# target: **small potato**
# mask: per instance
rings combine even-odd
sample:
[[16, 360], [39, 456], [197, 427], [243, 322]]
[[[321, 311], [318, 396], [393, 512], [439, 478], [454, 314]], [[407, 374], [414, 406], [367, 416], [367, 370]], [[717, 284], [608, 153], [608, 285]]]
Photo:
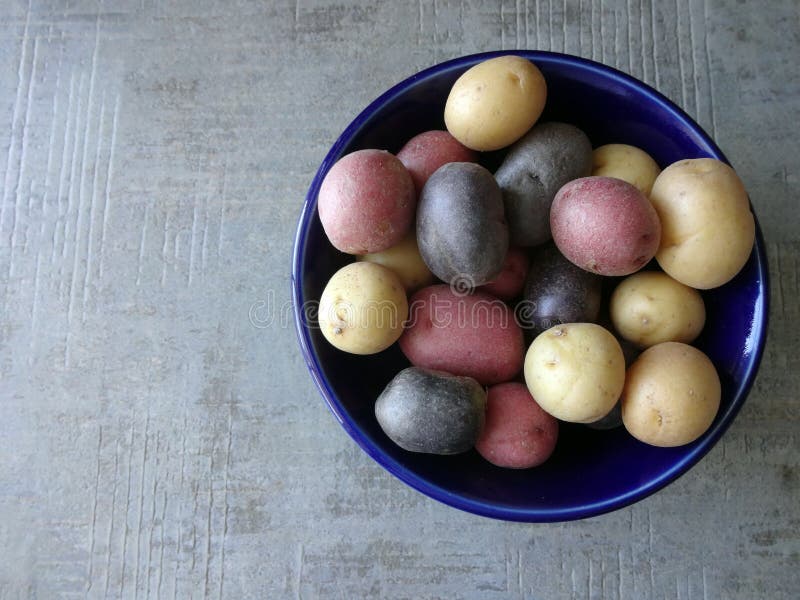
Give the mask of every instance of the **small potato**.
[[721, 394], [720, 380], [713, 364], [703, 352], [689, 345], [677, 342], [665, 342], [645, 350], [628, 370], [621, 402], [623, 423], [629, 433], [641, 441], [655, 446], [669, 447], [687, 444], [699, 438], [711, 425], [719, 409]]
[[524, 384], [515, 382], [498, 384], [488, 389], [485, 426], [475, 445], [476, 450], [484, 459], [497, 466], [508, 468], [525, 469], [541, 465], [550, 457], [556, 445], [558, 434], [558, 421], [538, 405]]
[[525, 357], [524, 374], [528, 388], [541, 407], [556, 418], [569, 422], [588, 423], [599, 420], [611, 411], [619, 398], [625, 379], [625, 360], [619, 344], [612, 334], [599, 325], [588, 323], [573, 323], [556, 326], [542, 333], [534, 339]]
[[706, 314], [703, 299], [697, 291], [676, 281], [664, 273], [656, 271], [643, 271], [630, 276], [620, 283], [613, 292], [610, 302], [610, 315], [615, 329], [625, 339], [643, 348], [649, 347], [662, 342], [671, 341], [690, 343], [699, 335], [705, 323]]
[[480, 151], [496, 150], [512, 144], [534, 125], [544, 109], [547, 92], [546, 82], [540, 70], [529, 60], [517, 56], [506, 55], [484, 61], [470, 68], [457, 79], [450, 92], [445, 105], [444, 119], [448, 131], [465, 146]]
[[558, 324], [578, 322], [594, 322], [597, 318], [601, 307], [602, 278], [578, 267], [565, 258], [552, 242], [536, 248], [532, 254], [531, 266], [527, 276], [522, 302], [517, 307], [517, 315], [522, 326], [536, 335]]
[[462, 283], [467, 287], [473, 287], [487, 283], [500, 274], [508, 248], [508, 231], [505, 219], [501, 192], [492, 174], [482, 166], [474, 163], [458, 162], [443, 165], [429, 178], [420, 195], [416, 223], [417, 240], [421, 256], [432, 272], [442, 281], [455, 285]]
[[399, 341], [399, 346], [410, 362], [416, 366], [448, 372], [452, 374], [472, 377], [482, 384], [489, 385], [511, 380], [522, 370], [524, 354], [523, 334], [508, 306], [499, 299], [480, 291], [467, 295], [460, 294], [447, 285], [437, 284], [420, 290], [410, 298], [410, 317], [405, 331]]
[[378, 398], [374, 408], [377, 421], [388, 437], [399, 446], [408, 451], [445, 455], [451, 455], [467, 451], [473, 447], [484, 426], [485, 421], [486, 391], [473, 379], [415, 367], [408, 367], [393, 378]]
[[503, 300], [511, 300], [519, 295], [523, 288], [529, 265], [529, 260], [527, 254], [521, 248], [513, 247], [508, 250], [503, 267], [499, 275], [490, 282], [479, 288]]
[[502, 191], [506, 217], [512, 244], [523, 246], [536, 246], [551, 240], [549, 213], [555, 195], [562, 186], [572, 180], [591, 175], [592, 145], [585, 133], [573, 125], [559, 122], [538, 123], [509, 149], [501, 165], [494, 175]]
[[411, 292], [430, 284], [434, 281], [434, 277], [420, 255], [416, 240], [415, 232], [412, 230], [400, 243], [380, 252], [362, 255], [357, 257], [357, 261], [367, 261], [382, 265], [388, 268], [398, 275], [406, 291]]
[[319, 324], [324, 337], [335, 347], [347, 352], [360, 355], [377, 353], [387, 348], [399, 338], [403, 331], [403, 324], [408, 316], [408, 303], [403, 286], [396, 274], [387, 268], [370, 262], [354, 262], [340, 269], [332, 276], [323, 291], [319, 306]]
[[417, 193], [421, 192], [430, 175], [443, 165], [452, 162], [477, 162], [478, 154], [473, 150], [466, 147], [457, 140], [447, 131], [431, 130], [419, 134], [410, 139], [397, 154], [398, 159], [403, 163], [409, 172], [414, 182]]
[[565, 257], [581, 268], [600, 275], [618, 276], [631, 274], [641, 268], [652, 259], [658, 249], [661, 229], [657, 214], [647, 197], [632, 185], [619, 179], [607, 177], [586, 177], [569, 182], [560, 189], [554, 198], [550, 214], [550, 223], [554, 242]]
[[625, 144], [608, 144], [596, 148], [593, 152], [592, 176], [614, 177], [625, 181], [633, 185], [648, 197], [654, 182], [660, 171], [659, 167], [649, 154], [637, 147]]
[[323, 229], [333, 246], [343, 252], [356, 255], [382, 251], [398, 243], [409, 231], [413, 223], [416, 204], [416, 194], [410, 174], [397, 157], [383, 150], [367, 149], [351, 153], [343, 157], [332, 166], [323, 180], [318, 195], [318, 210]]
[[711, 158], [680, 160], [667, 167], [655, 181], [650, 198], [659, 216], [662, 227], [662, 236], [656, 259], [664, 271], [683, 284], [699, 289], [711, 289], [727, 283], [741, 270], [751, 254], [755, 237], [755, 223], [745, 188], [735, 171], [725, 163]]

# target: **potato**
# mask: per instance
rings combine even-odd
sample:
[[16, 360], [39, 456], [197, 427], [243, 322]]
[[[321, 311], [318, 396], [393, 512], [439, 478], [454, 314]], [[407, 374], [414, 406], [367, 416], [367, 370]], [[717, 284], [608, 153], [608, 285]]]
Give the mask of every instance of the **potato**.
[[602, 327], [591, 323], [574, 323], [555, 326], [536, 337], [527, 351], [524, 366], [524, 377], [529, 390], [542, 408], [554, 417], [568, 422], [589, 423], [601, 419], [612, 410], [620, 395], [625, 379], [625, 366], [623, 354], [619, 344], [612, 334]]
[[662, 342], [671, 341], [690, 343], [699, 335], [705, 323], [706, 314], [703, 299], [697, 291], [676, 281], [664, 273], [655, 271], [643, 271], [630, 276], [620, 283], [615, 289], [610, 300], [610, 316], [616, 331], [627, 340], [641, 347], [646, 348]]
[[480, 384], [489, 385], [510, 380], [519, 373], [523, 365], [524, 349], [523, 335], [510, 309], [505, 303], [489, 294], [478, 291], [467, 296], [456, 292], [447, 285], [439, 284], [424, 288], [412, 296], [410, 316], [406, 329], [399, 341], [400, 348], [412, 364], [425, 368], [445, 371], [453, 374], [474, 377]]
[[408, 316], [408, 303], [402, 283], [396, 274], [387, 268], [370, 262], [355, 262], [343, 267], [332, 276], [322, 293], [319, 306], [319, 323], [323, 336], [335, 347], [354, 354], [373, 354], [386, 349], [398, 339], [403, 331], [403, 324]]
[[662, 226], [661, 244], [655, 257], [663, 270], [679, 282], [697, 289], [711, 289], [727, 283], [741, 270], [751, 254], [755, 236], [755, 224], [744, 185], [731, 167], [716, 159], [703, 158], [678, 161], [665, 168], [655, 181], [650, 198], [659, 216]]
[[444, 282], [472, 287], [487, 283], [496, 277], [502, 269], [508, 248], [508, 232], [505, 220], [501, 192], [490, 172], [478, 164], [459, 162], [443, 165], [429, 178], [421, 193], [418, 206], [416, 226], [417, 240], [422, 258], [434, 274]]
[[503, 300], [511, 300], [515, 298], [519, 295], [523, 288], [528, 271], [529, 261], [527, 254], [520, 248], [513, 247], [508, 250], [503, 267], [499, 275], [494, 279], [488, 283], [479, 288]]
[[621, 401], [623, 423], [629, 433], [641, 441], [656, 446], [669, 447], [687, 444], [699, 438], [711, 425], [719, 409], [721, 394], [720, 380], [713, 364], [703, 352], [689, 345], [677, 342], [664, 342], [645, 350], [628, 370]]
[[511, 243], [522, 246], [533, 246], [542, 244], [551, 239], [549, 212], [555, 195], [562, 186], [574, 179], [590, 175], [592, 162], [592, 148], [588, 137], [577, 127], [565, 123], [550, 122], [538, 124], [510, 148], [495, 176], [503, 194], [506, 219], [509, 224]]
[[531, 256], [531, 266], [527, 276], [522, 302], [517, 307], [518, 320], [523, 327], [537, 335], [543, 331], [560, 324], [576, 322], [593, 322], [598, 318], [601, 302], [602, 282], [600, 276], [581, 269], [566, 259], [551, 242], [535, 249]]
[[402, 162], [409, 172], [414, 182], [417, 193], [421, 191], [431, 174], [445, 164], [452, 162], [477, 162], [478, 154], [473, 150], [466, 147], [457, 140], [447, 131], [431, 130], [419, 134], [411, 138], [397, 154], [397, 158]]
[[382, 251], [400, 242], [410, 230], [414, 219], [416, 203], [416, 194], [411, 176], [397, 157], [385, 151], [373, 149], [366, 149], [351, 153], [343, 157], [333, 165], [324, 178], [318, 194], [318, 211], [323, 228], [332, 245], [340, 251], [351, 254], [363, 254]]
[[415, 232], [412, 230], [400, 243], [380, 252], [362, 255], [357, 257], [357, 261], [367, 261], [382, 265], [390, 269], [398, 276], [406, 291], [412, 292], [422, 287], [430, 284], [434, 281], [434, 277], [420, 255], [416, 240]]
[[375, 405], [375, 414], [380, 426], [391, 440], [408, 451], [446, 455], [461, 453], [473, 447], [484, 426], [485, 418], [486, 392], [474, 379], [409, 366], [393, 378], [378, 398]]
[[541, 465], [550, 457], [556, 445], [558, 434], [558, 422], [538, 405], [524, 384], [512, 382], [492, 386], [488, 391], [484, 429], [474, 446], [484, 459], [497, 466], [508, 468], [524, 469]]
[[444, 119], [448, 131], [465, 146], [480, 151], [498, 150], [513, 143], [532, 127], [541, 114], [545, 105], [547, 90], [544, 76], [533, 63], [521, 57], [508, 55], [486, 60], [470, 68], [457, 79], [450, 92], [445, 105]]
[[607, 144], [594, 149], [592, 157], [592, 175], [619, 178], [633, 185], [648, 197], [654, 182], [660, 171], [658, 164], [644, 150], [627, 144]]
[[661, 232], [658, 216], [648, 199], [634, 186], [619, 179], [607, 177], [586, 177], [569, 182], [560, 189], [554, 198], [550, 214], [550, 223], [555, 244], [565, 257], [578, 266], [588, 271], [602, 275], [621, 276], [637, 271], [653, 258], [658, 248]]

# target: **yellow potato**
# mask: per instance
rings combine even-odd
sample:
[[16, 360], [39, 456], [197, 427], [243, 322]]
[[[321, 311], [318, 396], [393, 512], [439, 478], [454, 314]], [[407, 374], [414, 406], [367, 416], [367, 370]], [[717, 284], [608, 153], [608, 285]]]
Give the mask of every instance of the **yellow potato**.
[[714, 365], [703, 352], [686, 344], [675, 342], [666, 342], [654, 346], [644, 351], [628, 370], [621, 401], [623, 423], [629, 433], [641, 441], [656, 446], [669, 447], [687, 444], [699, 438], [711, 425], [719, 409], [721, 393], [720, 381]]
[[386, 267], [365, 261], [352, 263], [338, 270], [331, 278], [323, 291], [319, 306], [319, 324], [324, 337], [333, 345], [341, 350], [355, 354], [373, 354], [386, 349], [399, 338], [403, 330], [403, 324], [408, 316], [408, 303], [402, 283], [396, 274]]
[[529, 390], [540, 406], [551, 415], [564, 421], [586, 423], [597, 421], [611, 411], [619, 398], [625, 379], [625, 361], [620, 345], [611, 333], [599, 325], [588, 323], [572, 323], [552, 327], [535, 338], [527, 352], [524, 365], [524, 377]]
[[662, 342], [671, 341], [690, 343], [698, 336], [705, 323], [705, 308], [703, 300], [698, 291], [676, 281], [664, 273], [655, 271], [641, 271], [628, 277], [617, 286], [610, 299], [610, 315], [615, 329], [625, 339], [641, 347], [646, 348]]
[[659, 216], [662, 228], [660, 247], [656, 255], [657, 262], [667, 274], [684, 284], [699, 289], [711, 289], [725, 284], [741, 270], [751, 254], [755, 233], [755, 224], [744, 185], [731, 167], [715, 159], [704, 158], [683, 160], [670, 165], [657, 177], [650, 195], [650, 199]]
[[452, 87], [446, 103], [444, 117], [447, 129], [456, 139], [469, 148], [480, 151], [496, 150], [512, 144], [530, 129], [538, 119], [544, 109], [547, 92], [546, 82], [540, 70], [529, 60], [516, 56], [508, 55], [486, 60], [472, 67], [460, 76]]
[[397, 274], [407, 292], [412, 292], [433, 282], [434, 277], [420, 255], [415, 235], [412, 230], [401, 242], [390, 248], [380, 252], [367, 254], [357, 257], [357, 261], [368, 261], [385, 266]]
[[649, 196], [654, 182], [660, 171], [659, 166], [651, 156], [637, 147], [625, 144], [608, 144], [596, 148], [593, 152], [593, 160], [592, 175], [619, 178], [635, 186], [645, 195]]

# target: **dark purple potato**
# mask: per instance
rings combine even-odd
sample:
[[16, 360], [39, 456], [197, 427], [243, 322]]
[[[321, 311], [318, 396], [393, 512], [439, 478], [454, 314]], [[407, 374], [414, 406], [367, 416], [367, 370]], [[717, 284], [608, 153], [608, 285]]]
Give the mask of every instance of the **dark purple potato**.
[[417, 207], [417, 240], [421, 256], [433, 274], [446, 283], [459, 286], [471, 287], [488, 283], [502, 271], [509, 244], [501, 192], [492, 174], [479, 164], [464, 162], [456, 162], [443, 165], [432, 174], [423, 188]]
[[454, 376], [444, 372], [412, 367], [401, 370], [387, 386], [376, 401], [375, 410], [376, 417], [382, 429], [390, 439], [404, 449], [415, 452], [447, 455], [461, 453], [472, 448], [480, 435], [485, 423], [486, 393], [483, 387], [470, 377]]
[[517, 309], [517, 314], [520, 325], [536, 334], [561, 323], [593, 322], [598, 318], [601, 302], [602, 278], [579, 268], [566, 259], [551, 242], [535, 250], [531, 257], [531, 264], [521, 302]]
[[533, 246], [541, 244], [551, 239], [549, 209], [558, 190], [569, 181], [590, 175], [592, 167], [592, 146], [587, 136], [575, 126], [563, 123], [550, 122], [536, 125], [510, 148], [503, 162], [495, 174], [496, 179], [502, 191], [511, 244], [523, 246]]

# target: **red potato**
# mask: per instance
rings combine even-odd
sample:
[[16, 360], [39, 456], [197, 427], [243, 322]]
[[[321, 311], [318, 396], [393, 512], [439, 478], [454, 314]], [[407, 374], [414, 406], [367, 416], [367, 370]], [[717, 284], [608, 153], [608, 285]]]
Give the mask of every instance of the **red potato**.
[[437, 130], [431, 130], [419, 134], [410, 139], [397, 154], [397, 158], [402, 162], [409, 172], [414, 183], [417, 193], [421, 191], [431, 174], [445, 164], [453, 162], [478, 162], [478, 153], [462, 144], [447, 131]]
[[354, 152], [343, 157], [332, 166], [321, 184], [318, 199], [319, 216], [326, 234], [333, 246], [343, 252], [351, 254], [364, 254], [382, 251], [400, 242], [410, 230], [415, 215], [416, 195], [412, 178], [400, 160], [392, 154], [383, 150], [367, 149]]
[[445, 371], [454, 375], [471, 376], [484, 386], [511, 380], [521, 371], [524, 359], [524, 346], [523, 335], [510, 308], [501, 300], [489, 294], [479, 291], [469, 295], [458, 294], [444, 283], [423, 288], [411, 297], [408, 326], [399, 340], [400, 348], [413, 365], [424, 368]]
[[524, 384], [513, 382], [493, 386], [488, 391], [485, 425], [475, 447], [482, 457], [494, 465], [507, 468], [524, 469], [541, 465], [550, 457], [555, 448], [558, 436], [558, 421], [538, 405]]
[[652, 259], [659, 247], [661, 228], [657, 213], [646, 196], [634, 186], [622, 180], [608, 177], [593, 176], [573, 180], [562, 187], [556, 195], [551, 208], [550, 221], [554, 241], [564, 256], [578, 266], [588, 271], [602, 275], [619, 276], [630, 274], [640, 269]]
[[495, 279], [479, 288], [504, 300], [511, 300], [516, 297], [521, 293], [524, 286], [529, 266], [529, 259], [525, 251], [518, 247], [512, 247], [507, 251], [505, 262], [501, 272]]

